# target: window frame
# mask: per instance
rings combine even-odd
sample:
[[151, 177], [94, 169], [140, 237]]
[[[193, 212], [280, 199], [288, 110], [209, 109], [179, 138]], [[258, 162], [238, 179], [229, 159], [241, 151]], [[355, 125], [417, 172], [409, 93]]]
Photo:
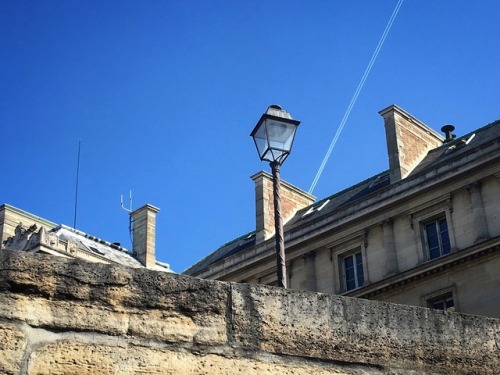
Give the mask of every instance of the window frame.
[[[361, 249], [357, 251], [355, 250], [341, 256], [341, 269], [342, 275], [343, 289], [346, 293], [360, 288], [365, 285], [365, 277], [363, 255]], [[352, 259], [352, 266], [353, 278], [348, 278], [348, 273], [346, 263], [347, 259]], [[355, 283], [353, 287], [347, 287], [351, 280]], [[360, 270], [358, 260], [361, 262], [361, 273]]]
[[[348, 293], [361, 288], [368, 285], [366, 252], [364, 247], [360, 245], [354, 247], [350, 247], [347, 251], [340, 251], [335, 253], [335, 266], [338, 275], [337, 280], [336, 290], [338, 294]], [[358, 272], [355, 261], [354, 263], [355, 276], [355, 287], [350, 289], [347, 288], [347, 278], [345, 266], [345, 259], [352, 257], [356, 260], [356, 254], [360, 254], [361, 260], [361, 264], [363, 275], [363, 282], [360, 286]]]
[[[452, 246], [451, 245], [450, 233], [448, 221], [444, 212], [442, 215], [435, 216], [420, 223], [421, 231], [421, 235], [423, 236], [423, 240], [424, 260], [430, 261], [438, 259], [450, 254]], [[437, 237], [437, 248], [434, 246], [431, 247], [428, 229], [431, 224], [435, 230], [435, 234]], [[447, 250], [446, 249], [446, 245], [443, 239], [443, 231], [441, 231], [441, 223], [443, 219], [446, 224]], [[439, 255], [435, 256], [432, 255], [432, 251], [436, 249], [439, 251]]]
[[431, 205], [425, 208], [409, 214], [411, 226], [414, 229], [418, 252], [418, 264], [436, 260], [442, 258], [442, 256], [431, 259], [428, 255], [428, 251], [426, 241], [425, 225], [440, 218], [445, 218], [447, 223], [448, 234], [450, 246], [450, 251], [447, 255], [451, 254], [456, 251], [454, 227], [452, 217], [453, 207], [452, 209], [451, 195], [445, 200]]
[[[444, 289], [441, 289], [432, 293], [426, 295], [422, 297], [422, 306], [431, 309], [439, 311], [460, 312], [459, 307], [457, 294], [455, 285]], [[439, 302], [445, 302], [450, 297], [453, 302], [453, 306], [449, 308], [439, 309], [432, 306]]]
[[362, 229], [335, 239], [325, 246], [326, 249], [329, 253], [329, 257], [332, 264], [332, 290], [331, 288], [332, 293], [339, 295], [345, 294], [357, 289], [346, 291], [343, 275], [342, 260], [345, 256], [361, 251], [364, 277], [364, 282], [363, 287], [370, 285], [370, 281], [367, 250], [368, 246], [367, 233], [367, 228]]

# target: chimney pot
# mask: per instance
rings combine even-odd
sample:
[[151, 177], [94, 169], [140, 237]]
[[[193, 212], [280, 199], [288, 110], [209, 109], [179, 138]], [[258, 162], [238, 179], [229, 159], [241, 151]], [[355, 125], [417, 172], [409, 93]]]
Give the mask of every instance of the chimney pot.
[[445, 125], [441, 128], [441, 131], [445, 133], [445, 139], [442, 143], [446, 143], [451, 141], [457, 136], [451, 133], [455, 130], [455, 127], [453, 125], [449, 124]]

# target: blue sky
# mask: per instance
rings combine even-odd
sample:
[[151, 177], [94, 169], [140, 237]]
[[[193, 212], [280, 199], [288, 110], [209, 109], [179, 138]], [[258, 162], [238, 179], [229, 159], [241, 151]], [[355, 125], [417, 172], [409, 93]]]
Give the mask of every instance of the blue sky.
[[[282, 168], [282, 178], [304, 190], [308, 190], [384, 29], [398, 0], [260, 1], [5, 1], [0, 2], [0, 154], [2, 176], [0, 203], [7, 203], [58, 223], [73, 225], [78, 140], [81, 144], [77, 229], [130, 248], [127, 213], [120, 208], [120, 195], [133, 191], [133, 209], [149, 203], [161, 208], [157, 218], [157, 257], [179, 272], [228, 241], [255, 229], [253, 173], [270, 168], [259, 160], [249, 133], [269, 104], [279, 104], [301, 122], [292, 153]], [[469, 1], [451, 0], [425, 1], [405, 0], [313, 194], [320, 199], [388, 168], [383, 122], [377, 111], [395, 103], [438, 131], [443, 124], [455, 124], [459, 136], [500, 118], [500, 22], [500, 3], [496, 0]]]

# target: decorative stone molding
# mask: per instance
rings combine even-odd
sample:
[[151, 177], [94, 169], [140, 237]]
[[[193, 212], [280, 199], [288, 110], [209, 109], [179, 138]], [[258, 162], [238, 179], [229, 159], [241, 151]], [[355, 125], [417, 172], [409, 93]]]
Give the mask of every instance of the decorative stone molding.
[[314, 261], [316, 253], [316, 251], [310, 251], [302, 255], [302, 257], [305, 263], [307, 263], [309, 261]]
[[2, 245], [2, 248], [9, 250], [16, 250], [21, 251], [26, 249], [30, 247], [31, 242], [30, 240], [37, 228], [37, 224], [34, 224], [27, 229], [21, 222], [15, 227], [15, 235], [10, 237], [6, 239]]
[[469, 193], [471, 201], [471, 208], [473, 213], [475, 238], [474, 243], [482, 242], [490, 237], [488, 231], [481, 191], [481, 184], [478, 180], [474, 182], [469, 184], [465, 188]]
[[70, 255], [75, 256], [77, 252], [79, 247], [78, 242], [71, 238], [70, 238], [66, 246], [66, 250]]
[[316, 269], [315, 260], [316, 251], [309, 251], [302, 256], [304, 260], [305, 266], [306, 280], [306, 284], [307, 290], [312, 291], [317, 291]]
[[472, 194], [476, 193], [480, 193], [481, 191], [481, 184], [479, 181], [475, 181], [471, 183], [467, 185], [466, 184], [466, 189]]
[[383, 229], [384, 245], [386, 257], [386, 277], [393, 275], [399, 272], [396, 247], [395, 242], [393, 227], [393, 218], [387, 218], [380, 223]]

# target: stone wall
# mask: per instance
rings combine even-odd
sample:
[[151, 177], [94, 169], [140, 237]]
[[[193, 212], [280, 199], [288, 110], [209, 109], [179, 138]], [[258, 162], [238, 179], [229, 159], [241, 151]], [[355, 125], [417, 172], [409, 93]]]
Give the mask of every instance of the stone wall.
[[500, 320], [469, 315], [446, 313], [420, 308], [321, 294], [300, 292], [268, 287], [203, 280], [142, 269], [131, 269], [114, 265], [86, 263], [80, 260], [0, 251], [0, 374], [11, 374], [285, 374], [500, 374]]

